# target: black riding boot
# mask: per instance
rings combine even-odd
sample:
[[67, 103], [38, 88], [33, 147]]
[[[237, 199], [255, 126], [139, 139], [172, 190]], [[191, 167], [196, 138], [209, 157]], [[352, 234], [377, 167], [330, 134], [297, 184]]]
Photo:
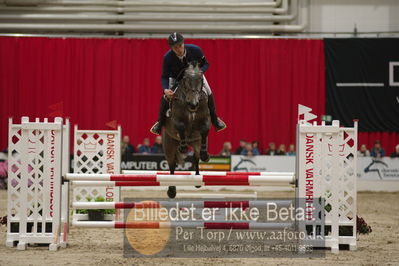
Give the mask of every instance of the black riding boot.
[[165, 122], [166, 117], [166, 113], [169, 108], [169, 103], [162, 95], [160, 106], [158, 121], [154, 124], [150, 130], [150, 132], [154, 134], [159, 135], [161, 134], [162, 128]]
[[225, 123], [219, 118], [218, 117], [216, 113], [216, 108], [213, 94], [212, 94], [208, 96], [208, 105], [210, 112], [211, 121], [217, 132], [223, 130], [227, 127]]

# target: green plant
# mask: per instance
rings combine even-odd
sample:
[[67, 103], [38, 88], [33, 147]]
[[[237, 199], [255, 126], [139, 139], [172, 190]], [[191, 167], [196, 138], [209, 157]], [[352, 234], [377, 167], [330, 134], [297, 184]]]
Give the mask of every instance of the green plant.
[[[104, 214], [115, 214], [115, 209], [100, 209], [96, 210], [90, 210], [91, 211], [95, 211], [100, 212]], [[77, 209], [76, 212], [78, 214], [88, 214], [89, 210], [88, 209]], [[106, 201], [104, 197], [99, 196], [95, 198], [94, 197], [94, 202], [104, 202]], [[86, 199], [87, 202], [92, 202], [93, 200], [93, 198], [89, 196], [87, 196]]]
[[[101, 209], [97, 211], [101, 211], [105, 214], [115, 214], [115, 209]], [[93, 200], [96, 202], [104, 202], [106, 201], [104, 197], [98, 196], [100, 197], [97, 197]]]

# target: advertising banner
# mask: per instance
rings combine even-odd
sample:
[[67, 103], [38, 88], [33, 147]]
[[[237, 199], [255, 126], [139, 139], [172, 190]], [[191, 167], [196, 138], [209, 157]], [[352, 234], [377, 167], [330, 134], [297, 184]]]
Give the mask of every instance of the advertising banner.
[[345, 39], [333, 38], [324, 40], [325, 48], [326, 70], [326, 114], [331, 115], [333, 119], [339, 120], [343, 125], [348, 126], [352, 124], [352, 120], [355, 118], [360, 120], [359, 127], [359, 132], [376, 132], [380, 131], [397, 132], [399, 127], [399, 42], [399, 38], [351, 38]]
[[232, 155], [231, 158], [231, 171], [252, 172], [272, 171], [275, 172], [295, 172], [295, 156], [265, 156], [261, 155], [257, 156], [248, 156]]
[[[242, 171], [247, 172], [262, 171], [285, 172], [295, 172], [295, 156], [257, 156], [249, 157], [245, 156], [233, 155], [231, 161], [231, 167], [232, 171]], [[399, 159], [386, 157], [379, 159], [369, 157], [359, 157], [357, 164], [357, 175], [359, 179], [366, 180], [376, 180], [399, 181]]]
[[[121, 167], [122, 170], [161, 170], [166, 171], [170, 169], [164, 155], [146, 155], [136, 154], [127, 159], [122, 160]], [[215, 171], [230, 171], [230, 157], [213, 157], [206, 163], [200, 161], [200, 170]], [[178, 171], [194, 171], [194, 162], [192, 156], [188, 156], [185, 160], [185, 162], [183, 166], [178, 165], [176, 169]]]
[[399, 158], [393, 158], [385, 157], [378, 159], [370, 157], [359, 157], [357, 167], [358, 176], [359, 180], [374, 180], [379, 181], [377, 180], [394, 181], [399, 181]]
[[[262, 155], [249, 157], [247, 156], [234, 155], [230, 157], [212, 157], [208, 163], [200, 162], [200, 170], [205, 171], [229, 171], [252, 172], [264, 171], [281, 172], [295, 172], [295, 156], [266, 156]], [[357, 175], [360, 180], [380, 180], [399, 181], [399, 159], [386, 157], [379, 159], [368, 157], [359, 157], [357, 165]], [[163, 155], [135, 155], [130, 160], [122, 161], [121, 170], [161, 170], [165, 171], [169, 170], [168, 164]], [[194, 171], [193, 156], [187, 157], [183, 166], [178, 166], [177, 170]]]

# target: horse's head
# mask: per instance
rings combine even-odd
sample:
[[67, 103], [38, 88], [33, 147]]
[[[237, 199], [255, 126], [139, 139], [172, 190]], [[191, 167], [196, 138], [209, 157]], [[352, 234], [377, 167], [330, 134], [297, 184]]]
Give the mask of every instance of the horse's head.
[[184, 92], [183, 102], [184, 100], [188, 106], [190, 111], [196, 111], [199, 105], [201, 93], [203, 85], [203, 73], [199, 67], [198, 63], [189, 63], [189, 64], [184, 73], [182, 81], [182, 89]]

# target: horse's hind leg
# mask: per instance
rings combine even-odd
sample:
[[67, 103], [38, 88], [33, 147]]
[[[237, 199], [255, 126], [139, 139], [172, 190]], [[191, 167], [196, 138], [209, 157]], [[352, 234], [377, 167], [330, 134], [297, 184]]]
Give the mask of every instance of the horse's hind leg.
[[195, 173], [197, 175], [201, 174], [199, 173], [199, 169], [200, 151], [201, 143], [200, 139], [198, 139], [191, 143], [190, 144], [190, 145], [193, 149], [193, 161]]
[[169, 186], [168, 189], [167, 194], [169, 198], [175, 198], [177, 193], [176, 188], [175, 186]]
[[[168, 163], [169, 167], [170, 174], [173, 175], [177, 164], [176, 160], [177, 146], [177, 141], [175, 141], [170, 137], [166, 134], [164, 134], [163, 137], [163, 145], [165, 153], [165, 157]], [[168, 189], [167, 194], [169, 198], [175, 198], [176, 194], [176, 187], [174, 186], [169, 186]]]
[[[176, 188], [176, 186], [169, 186], [168, 189], [167, 194], [169, 198], [175, 198], [177, 193]], [[172, 175], [174, 174], [176, 166], [176, 162], [174, 161], [173, 163], [169, 163], [170, 173]]]
[[201, 174], [199, 172], [199, 160], [200, 160], [198, 155], [195, 155], [194, 158], [194, 162], [195, 174], [197, 175]]

